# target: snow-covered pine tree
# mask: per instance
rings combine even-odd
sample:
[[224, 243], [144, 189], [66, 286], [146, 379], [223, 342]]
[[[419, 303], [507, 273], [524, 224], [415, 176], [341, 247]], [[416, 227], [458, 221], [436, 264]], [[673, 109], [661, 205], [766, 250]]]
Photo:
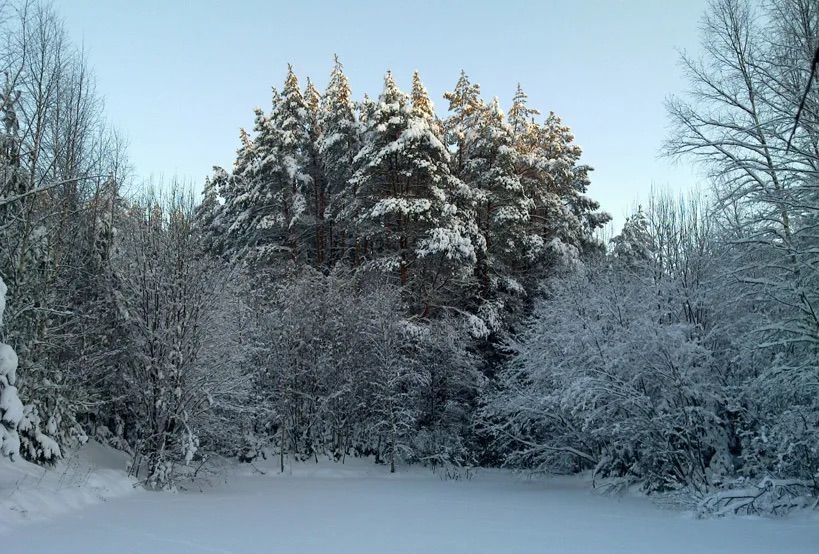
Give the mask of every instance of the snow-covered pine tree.
[[332, 263], [344, 257], [350, 245], [351, 234], [348, 224], [339, 215], [345, 202], [349, 201], [348, 182], [353, 172], [353, 161], [360, 148], [360, 129], [355, 114], [355, 105], [352, 99], [349, 83], [337, 55], [329, 82], [319, 107], [319, 123], [323, 133], [318, 146], [323, 165], [324, 175], [327, 181], [328, 240], [329, 247], [328, 261]]
[[[237, 257], [251, 263], [262, 261], [272, 257], [269, 244], [276, 241], [277, 237], [273, 235], [275, 216], [271, 213], [274, 208], [271, 180], [270, 176], [276, 171], [274, 131], [270, 123], [270, 119], [259, 107], [254, 112], [254, 135], [252, 139], [243, 129], [240, 134], [242, 144], [239, 148], [229, 184], [223, 192], [225, 200], [223, 211], [229, 237], [225, 250], [230, 257]], [[275, 87], [272, 92], [272, 101], [274, 108], [279, 97]]]
[[517, 153], [514, 148], [514, 138], [511, 128], [506, 123], [496, 97], [489, 106], [482, 106], [476, 110], [479, 115], [477, 126], [470, 131], [473, 138], [469, 154], [465, 158], [463, 177], [477, 197], [477, 223], [486, 244], [486, 255], [480, 256], [477, 270], [484, 300], [489, 300], [499, 291], [516, 294], [523, 290], [520, 277], [542, 252], [542, 241], [539, 236], [533, 233], [529, 218], [535, 204], [527, 194], [516, 172]]
[[[206, 244], [211, 245], [210, 253], [224, 256], [228, 259], [247, 258], [251, 245], [255, 245], [256, 238], [254, 230], [260, 210], [253, 205], [259, 199], [254, 193], [254, 170], [260, 149], [259, 136], [254, 140], [245, 129], [240, 129], [240, 146], [237, 150], [232, 169], [223, 187], [218, 191], [223, 205], [218, 209], [219, 217], [215, 218], [207, 232]], [[254, 129], [256, 133], [267, 132], [267, 118], [260, 109], [256, 109]], [[225, 229], [219, 237], [215, 225], [217, 221], [220, 228]], [[274, 88], [273, 99], [277, 96]]]
[[252, 264], [270, 267], [277, 261], [306, 261], [315, 259], [315, 226], [311, 224], [308, 202], [313, 179], [306, 171], [310, 141], [309, 112], [293, 68], [289, 66], [284, 88], [280, 94], [274, 87], [272, 95], [272, 110], [268, 117], [260, 108], [255, 111], [254, 137], [252, 141], [243, 133], [233, 172], [225, 189], [224, 223], [232, 239], [228, 251]]
[[474, 137], [474, 131], [478, 128], [484, 104], [480, 96], [480, 86], [476, 83], [472, 84], [463, 69], [453, 91], [444, 93], [444, 98], [449, 101], [449, 115], [444, 123], [446, 143], [455, 149], [452, 158], [453, 173], [461, 177], [466, 161], [469, 157]]
[[[574, 136], [571, 130], [554, 112], [550, 112], [543, 125], [537, 127], [539, 164], [546, 170], [542, 172], [543, 186], [538, 189], [542, 194], [531, 193], [536, 205], [536, 211], [533, 217], [539, 220], [544, 239], [551, 236], [580, 250], [600, 246], [592, 238], [594, 231], [607, 223], [611, 218], [607, 213], [601, 212], [599, 203], [588, 197], [586, 193], [590, 184], [589, 174], [593, 169], [580, 161], [582, 150], [574, 141]], [[559, 207], [555, 206], [555, 196]]]
[[[297, 255], [295, 236], [292, 227], [293, 199], [297, 199], [300, 214], [304, 212], [305, 204], [301, 189], [292, 178], [302, 165], [296, 162], [300, 150], [293, 145], [298, 135], [298, 122], [282, 113], [283, 94], [273, 87], [272, 92], [272, 108], [269, 116], [259, 107], [255, 111], [253, 140], [243, 130], [240, 137], [243, 143], [238, 151], [230, 181], [225, 190], [224, 220], [231, 238], [227, 251], [253, 265], [268, 266], [276, 260], [293, 260]], [[302, 98], [295, 75], [290, 71], [287, 76], [290, 82], [289, 95]], [[286, 120], [288, 124], [287, 141], [281, 123]]]
[[533, 132], [535, 125], [535, 117], [541, 114], [539, 110], [528, 107], [528, 96], [524, 91], [520, 83], [518, 83], [513, 99], [512, 104], [508, 112], [508, 121], [517, 140], [520, 141], [526, 140], [528, 135]]
[[281, 222], [285, 236], [283, 246], [289, 253], [292, 260], [315, 261], [316, 253], [312, 246], [315, 229], [312, 223], [308, 204], [311, 190], [314, 185], [312, 176], [307, 173], [307, 158], [310, 141], [309, 128], [309, 111], [292, 66], [288, 65], [288, 71], [280, 99], [271, 115], [270, 123], [273, 128], [276, 142], [274, 148], [278, 169], [273, 175], [273, 183], [274, 193], [280, 207]]
[[329, 228], [327, 219], [328, 197], [327, 182], [320, 148], [324, 132], [321, 124], [320, 115], [321, 95], [308, 77], [304, 95], [304, 101], [306, 109], [306, 122], [308, 134], [308, 139], [304, 145], [304, 154], [305, 172], [310, 178], [309, 186], [306, 188], [308, 203], [309, 224], [313, 227], [311, 234], [314, 242], [311, 260], [316, 267], [321, 267], [329, 264]]
[[355, 199], [348, 210], [356, 224], [358, 236], [364, 245], [362, 254], [374, 268], [396, 275], [400, 283], [411, 291], [417, 309], [426, 314], [440, 303], [442, 291], [453, 286], [475, 262], [475, 248], [468, 227], [473, 223], [461, 219], [456, 203], [458, 196], [468, 196], [465, 186], [449, 171], [449, 153], [436, 129], [438, 123], [427, 115], [416, 115], [409, 97], [399, 89], [389, 71], [385, 78], [384, 89], [368, 120], [364, 146], [356, 157], [357, 170], [350, 181], [356, 192]]
[[651, 257], [652, 240], [646, 215], [640, 205], [635, 213], [627, 217], [620, 234], [611, 239], [613, 256], [630, 267], [646, 261]]
[[347, 223], [338, 218], [342, 207], [350, 198], [348, 183], [353, 171], [353, 160], [360, 148], [360, 126], [356, 118], [356, 106], [352, 99], [350, 86], [340, 61], [336, 55], [333, 69], [319, 108], [319, 119], [323, 134], [318, 146], [322, 159], [324, 174], [327, 181], [328, 213], [330, 229], [329, 233], [330, 261], [334, 262], [344, 257], [350, 245], [350, 232]]
[[224, 209], [223, 200], [231, 176], [222, 168], [214, 165], [211, 176], [206, 178], [201, 203], [196, 207], [195, 220], [203, 241], [203, 247], [210, 253], [218, 255], [222, 254], [225, 248], [226, 230], [223, 217]]
[[414, 71], [412, 78], [412, 86], [410, 98], [412, 107], [412, 112], [413, 116], [427, 122], [435, 134], [439, 136], [442, 132], [441, 126], [435, 113], [433, 104], [426, 88], [421, 79], [419, 71]]
[[[449, 186], [445, 188], [447, 200], [456, 208], [450, 223], [450, 231], [456, 233], [449, 238], [467, 238], [471, 241], [476, 260], [479, 252], [485, 249], [485, 244], [476, 224], [476, 199], [473, 189], [465, 185], [461, 179], [451, 171], [451, 156], [446, 148], [446, 157], [444, 161], [451, 177]], [[415, 70], [412, 81], [412, 89], [410, 97], [413, 117], [423, 122], [436, 140], [436, 145], [445, 145], [445, 133], [444, 126], [435, 113], [435, 109], [426, 88], [421, 80], [419, 72]], [[431, 273], [427, 272], [426, 276], [434, 283], [440, 271], [440, 266], [432, 269]], [[465, 269], [458, 278], [462, 280], [458, 285], [462, 288], [468, 281], [471, 285], [471, 278], [467, 278]], [[443, 253], [448, 260], [453, 258], [451, 251], [447, 251]], [[450, 290], [448, 294], [449, 301], [456, 300], [452, 295], [454, 291]], [[429, 158], [434, 160], [437, 154], [433, 148]], [[448, 243], [443, 249], [450, 248], [454, 244]], [[423, 269], [430, 270], [424, 264]], [[450, 266], [450, 270], [456, 266]]]
[[609, 215], [599, 211], [599, 204], [585, 195], [589, 182], [590, 167], [579, 162], [582, 151], [574, 142], [574, 137], [569, 128], [563, 124], [559, 117], [551, 112], [542, 126], [534, 121], [539, 112], [527, 106], [528, 97], [519, 83], [508, 117], [514, 136], [514, 145], [516, 152], [516, 171], [527, 195], [534, 202], [530, 218], [533, 236], [538, 234], [550, 256], [541, 259], [545, 262], [556, 259], [567, 263], [577, 258], [581, 251], [598, 245], [593, 239], [593, 232], [611, 219]]

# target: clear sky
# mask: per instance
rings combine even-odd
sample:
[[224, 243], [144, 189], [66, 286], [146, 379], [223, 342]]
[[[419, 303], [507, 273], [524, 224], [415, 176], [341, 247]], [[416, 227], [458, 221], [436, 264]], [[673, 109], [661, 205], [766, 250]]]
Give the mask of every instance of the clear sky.
[[594, 167], [590, 192], [619, 222], [640, 198], [645, 198], [652, 186], [680, 191], [696, 183], [694, 171], [657, 156], [668, 129], [663, 99], [685, 87], [678, 65], [678, 48], [695, 52], [705, 0], [626, 0], [364, 1], [164, 0], [62, 0], [54, 3], [74, 40], [83, 44], [96, 74], [110, 120], [127, 135], [131, 160], [138, 177], [178, 177], [200, 184], [213, 165], [231, 166], [240, 127], [252, 128], [253, 107], [269, 108], [271, 85], [280, 86], [289, 61], [302, 79], [308, 75], [323, 89], [335, 52], [340, 56], [357, 97], [380, 93], [384, 71], [391, 69], [402, 86], [408, 90], [412, 71], [418, 69], [442, 116], [447, 105], [440, 95], [453, 87], [462, 68], [481, 86], [486, 99], [497, 96], [507, 108], [517, 82], [521, 82], [534, 108], [558, 113], [573, 130], [586, 162]]

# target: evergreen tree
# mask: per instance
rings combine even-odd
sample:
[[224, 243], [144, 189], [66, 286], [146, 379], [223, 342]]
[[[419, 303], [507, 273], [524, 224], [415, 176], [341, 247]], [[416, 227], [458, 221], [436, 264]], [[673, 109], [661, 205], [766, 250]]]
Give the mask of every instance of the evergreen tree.
[[252, 142], [248, 142], [243, 132], [243, 140], [225, 196], [225, 223], [232, 237], [231, 251], [249, 262], [269, 267], [276, 261], [287, 260], [293, 262], [315, 258], [315, 227], [312, 223], [308, 204], [314, 179], [307, 172], [310, 138], [309, 114], [307, 105], [292, 67], [288, 66], [288, 72], [282, 92], [273, 89], [271, 112], [269, 116], [257, 108]]
[[539, 110], [528, 107], [528, 96], [524, 91], [520, 83], [518, 83], [511, 107], [508, 113], [508, 120], [514, 134], [519, 141], [524, 139], [532, 130], [535, 124], [535, 116], [540, 115]]
[[[475, 259], [475, 248], [469, 235], [470, 222], [460, 220], [454, 197], [465, 194], [465, 186], [449, 172], [449, 154], [429, 114], [416, 116], [410, 98], [399, 89], [389, 71], [385, 78], [384, 90], [367, 121], [364, 146], [356, 158], [357, 169], [350, 181], [357, 193], [349, 211], [355, 221], [359, 238], [364, 241], [363, 254], [374, 268], [396, 274], [402, 286], [408, 287], [423, 313], [427, 313], [440, 299], [434, 297], [463, 274], [464, 268], [470, 268]], [[419, 114], [427, 101], [419, 88]]]
[[[275, 201], [272, 180], [278, 168], [275, 152], [275, 130], [262, 110], [257, 108], [255, 112], [254, 131], [255, 135], [252, 140], [243, 129], [240, 133], [241, 145], [231, 174], [222, 193], [224, 204], [222, 210], [223, 224], [227, 230], [224, 252], [228, 258], [241, 258], [250, 262], [264, 261], [274, 258], [278, 251], [279, 230], [281, 221]], [[273, 88], [273, 106], [278, 101], [278, 92]]]
[[[419, 72], [415, 71], [412, 78], [412, 88], [411, 95], [412, 113], [414, 117], [419, 118], [430, 123], [431, 126], [434, 123], [437, 128], [437, 117], [435, 114], [433, 104], [425, 87], [421, 80]], [[435, 128], [436, 133], [440, 130]]]
[[638, 207], [638, 211], [626, 218], [621, 233], [610, 240], [613, 246], [612, 253], [617, 259], [630, 266], [650, 260], [652, 245], [652, 238], [649, 233], [648, 222], [642, 207]]
[[585, 195], [590, 182], [588, 175], [592, 168], [579, 162], [582, 151], [574, 142], [574, 135], [552, 111], [543, 125], [536, 123], [534, 118], [539, 112], [527, 106], [527, 96], [519, 84], [507, 118], [513, 131], [516, 154], [516, 172], [527, 195], [533, 202], [530, 218], [533, 235], [538, 235], [549, 256], [542, 258], [543, 262], [556, 259], [565, 261], [576, 259], [582, 251], [598, 245], [593, 239], [593, 232], [611, 219], [609, 215], [599, 211], [599, 204]]
[[574, 135], [556, 114], [550, 112], [544, 124], [538, 127], [538, 143], [537, 154], [540, 159], [539, 164], [545, 170], [541, 172], [543, 185], [537, 189], [541, 194], [532, 194], [538, 208], [536, 214], [541, 223], [544, 240], [554, 237], [581, 250], [596, 246], [591, 238], [595, 230], [603, 226], [611, 219], [609, 215], [600, 211], [599, 203], [589, 198], [586, 194], [590, 182], [589, 175], [593, 168], [579, 162], [583, 150], [574, 142]]
[[304, 146], [305, 172], [311, 179], [307, 188], [309, 202], [308, 203], [309, 221], [314, 228], [311, 233], [314, 240], [314, 253], [311, 260], [315, 266], [320, 267], [329, 264], [329, 228], [327, 219], [328, 199], [327, 181], [321, 154], [321, 143], [324, 132], [321, 124], [320, 113], [321, 95], [308, 77], [304, 96], [307, 113], [307, 121], [308, 139]]
[[221, 254], [225, 247], [224, 243], [226, 230], [223, 220], [223, 207], [221, 199], [225, 197], [230, 176], [222, 167], [214, 166], [212, 175], [206, 179], [201, 202], [196, 208], [195, 219], [197, 227], [202, 237], [204, 250], [214, 254]]
[[448, 109], [450, 114], [445, 123], [447, 144], [454, 148], [453, 165], [453, 171], [458, 175], [462, 174], [466, 161], [470, 154], [471, 145], [474, 140], [474, 130], [478, 127], [484, 105], [480, 97], [480, 85], [471, 83], [463, 69], [453, 91], [444, 93], [444, 98], [449, 101]]
[[330, 219], [328, 232], [329, 262], [340, 260], [349, 246], [350, 234], [347, 223], [338, 217], [343, 205], [350, 197], [346, 194], [348, 182], [352, 174], [353, 161], [360, 147], [360, 130], [355, 114], [355, 105], [352, 99], [350, 86], [337, 55], [327, 88], [319, 106], [319, 122], [322, 132], [318, 146], [327, 183], [328, 215]]
[[517, 154], [514, 149], [514, 139], [511, 128], [506, 124], [503, 113], [496, 98], [490, 106], [482, 106], [478, 112], [480, 117], [472, 133], [473, 143], [465, 165], [464, 178], [477, 196], [477, 223], [486, 244], [485, 254], [479, 257], [478, 271], [483, 299], [488, 300], [500, 289], [510, 292], [520, 292], [522, 286], [516, 277], [536, 260], [542, 250], [542, 243], [537, 235], [531, 233], [530, 214], [534, 206], [515, 171]]
[[308, 203], [314, 183], [313, 178], [306, 170], [310, 138], [309, 131], [309, 111], [292, 66], [288, 66], [288, 71], [280, 99], [271, 115], [272, 135], [274, 139], [273, 149], [276, 165], [276, 169], [271, 177], [274, 195], [280, 207], [280, 220], [285, 236], [285, 244], [292, 260], [315, 260], [315, 251], [311, 252], [307, 245], [315, 232]]

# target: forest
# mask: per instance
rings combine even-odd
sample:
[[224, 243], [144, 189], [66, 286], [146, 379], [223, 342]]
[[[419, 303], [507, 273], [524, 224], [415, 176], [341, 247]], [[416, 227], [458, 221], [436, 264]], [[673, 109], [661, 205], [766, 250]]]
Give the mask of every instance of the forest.
[[[290, 67], [239, 138], [232, 167], [215, 167], [202, 188], [173, 180], [141, 182], [130, 169], [126, 142], [107, 118], [88, 61], [51, 5], [25, 1], [6, 8], [0, 36], [0, 63], [5, 71], [0, 106], [0, 453], [48, 467], [91, 440], [128, 454], [130, 475], [149, 489], [174, 490], [213, 460], [229, 458], [249, 465], [271, 456], [283, 472], [287, 461], [368, 459], [393, 471], [402, 465], [426, 467], [454, 479], [466, 478], [474, 468], [510, 468], [534, 475], [591, 474], [595, 488], [659, 495], [708, 515], [782, 514], [818, 504], [819, 470], [819, 86], [815, 77], [819, 8], [809, 0], [714, 0], [702, 22], [702, 57], [681, 56], [680, 65], [689, 90], [666, 100], [670, 131], [661, 154], [701, 169], [703, 179], [682, 196], [658, 189], [617, 228], [588, 191], [593, 175], [569, 126], [555, 113], [531, 105], [520, 83], [508, 107], [454, 67], [451, 91], [432, 99], [419, 74], [394, 76], [386, 70], [382, 89], [356, 96], [337, 56], [323, 91]], [[395, 79], [411, 78], [411, 89], [402, 90]]]

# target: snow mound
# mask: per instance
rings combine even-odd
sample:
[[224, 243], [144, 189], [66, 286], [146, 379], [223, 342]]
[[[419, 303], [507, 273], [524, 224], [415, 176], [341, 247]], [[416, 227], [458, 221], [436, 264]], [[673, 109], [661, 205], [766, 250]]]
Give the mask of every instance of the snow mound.
[[90, 442], [77, 451], [71, 452], [53, 468], [41, 467], [19, 459], [14, 462], [7, 459], [0, 459], [0, 535], [15, 526], [29, 522], [44, 520], [113, 498], [135, 492], [135, 481], [126, 474], [127, 455], [95, 442]]

